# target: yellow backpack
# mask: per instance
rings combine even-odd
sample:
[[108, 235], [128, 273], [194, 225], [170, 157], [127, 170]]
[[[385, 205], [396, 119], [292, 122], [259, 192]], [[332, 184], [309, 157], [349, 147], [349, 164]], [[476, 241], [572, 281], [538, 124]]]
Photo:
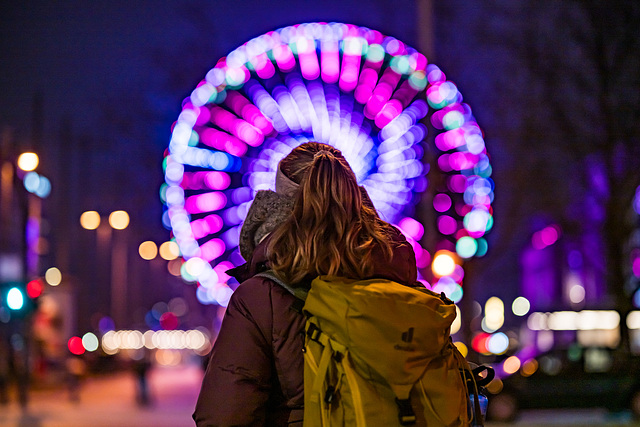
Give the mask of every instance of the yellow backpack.
[[468, 426], [475, 417], [474, 425], [482, 425], [482, 417], [476, 404], [476, 411], [469, 410], [469, 395], [465, 379], [472, 377], [469, 366], [450, 339], [450, 327], [456, 316], [455, 306], [451, 301], [424, 288], [410, 287], [385, 279], [351, 280], [340, 277], [320, 276], [313, 281], [309, 291], [298, 288], [292, 288], [278, 280], [269, 272], [260, 274], [279, 283], [304, 302], [303, 311], [307, 316], [304, 357], [304, 426], [353, 426], [357, 427], [414, 425], [419, 426]]

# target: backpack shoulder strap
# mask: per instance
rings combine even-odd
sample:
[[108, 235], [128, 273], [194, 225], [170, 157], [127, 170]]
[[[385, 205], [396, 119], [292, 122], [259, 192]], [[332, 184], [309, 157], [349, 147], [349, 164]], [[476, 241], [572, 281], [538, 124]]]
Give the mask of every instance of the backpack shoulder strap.
[[267, 270], [257, 274], [253, 277], [260, 277], [268, 279], [276, 283], [286, 290], [295, 297], [298, 299], [294, 305], [294, 309], [299, 312], [302, 312], [302, 308], [307, 297], [309, 291], [304, 287], [294, 287], [280, 279], [274, 272], [273, 270]]

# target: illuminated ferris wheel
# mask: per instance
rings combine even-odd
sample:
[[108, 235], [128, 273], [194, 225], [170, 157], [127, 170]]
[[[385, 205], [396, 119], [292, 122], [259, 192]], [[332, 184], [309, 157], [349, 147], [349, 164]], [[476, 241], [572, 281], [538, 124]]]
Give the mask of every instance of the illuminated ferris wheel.
[[[274, 188], [277, 163], [295, 147], [307, 141], [322, 142], [340, 148], [383, 219], [399, 226], [414, 247], [419, 268], [433, 267], [436, 275], [430, 286], [457, 301], [462, 297], [463, 261], [486, 254], [487, 244], [483, 236], [492, 226], [493, 181], [482, 132], [457, 88], [435, 64], [429, 64], [425, 56], [396, 39], [371, 29], [341, 23], [310, 23], [286, 27], [254, 38], [218, 61], [183, 103], [182, 110], [174, 126], [164, 162], [165, 182], [162, 199], [167, 207], [162, 221], [170, 228], [185, 261], [181, 269], [183, 280], [197, 284], [197, 299], [204, 304], [226, 305], [235, 285], [225, 271], [244, 262], [238, 248], [240, 229], [256, 191]], [[444, 250], [431, 254], [419, 244], [425, 229], [413, 216], [413, 208], [426, 188], [428, 167], [421, 161], [429, 122], [436, 134], [437, 168], [447, 184], [433, 193], [433, 205]]]

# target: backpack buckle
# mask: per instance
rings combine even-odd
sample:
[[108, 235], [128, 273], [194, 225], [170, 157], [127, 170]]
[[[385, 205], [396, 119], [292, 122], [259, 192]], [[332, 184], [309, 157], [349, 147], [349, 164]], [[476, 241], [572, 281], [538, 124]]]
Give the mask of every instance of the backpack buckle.
[[395, 401], [398, 407], [398, 416], [400, 424], [404, 426], [407, 425], [412, 425], [416, 423], [416, 417], [411, 405], [410, 399], [403, 399], [403, 400], [396, 398]]
[[314, 341], [319, 342], [319, 338], [322, 332], [314, 323], [309, 323], [309, 326], [307, 331], [307, 335], [310, 339]]

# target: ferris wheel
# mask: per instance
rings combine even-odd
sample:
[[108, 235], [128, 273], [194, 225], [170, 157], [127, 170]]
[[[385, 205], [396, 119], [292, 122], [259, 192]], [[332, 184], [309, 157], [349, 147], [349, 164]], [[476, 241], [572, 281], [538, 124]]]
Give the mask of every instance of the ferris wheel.
[[[341, 23], [307, 23], [282, 28], [254, 38], [220, 59], [184, 102], [174, 126], [164, 161], [165, 181], [162, 198], [166, 206], [163, 221], [171, 230], [184, 260], [181, 271], [184, 281], [197, 283], [197, 296], [200, 303], [226, 305], [235, 285], [225, 271], [244, 262], [238, 250], [240, 228], [257, 191], [273, 189], [278, 162], [294, 148], [307, 141], [323, 142], [341, 150], [382, 218], [400, 228], [414, 247], [419, 268], [432, 267], [443, 254], [444, 265], [429, 285], [457, 300], [462, 296], [463, 261], [486, 254], [487, 246], [484, 236], [493, 225], [491, 167], [482, 132], [454, 83], [422, 54], [397, 39], [367, 28]], [[426, 177], [429, 167], [422, 162], [428, 128], [435, 133], [436, 165], [444, 184], [432, 193], [442, 251], [431, 254], [419, 244], [425, 229], [413, 216], [414, 207], [429, 184]]]

